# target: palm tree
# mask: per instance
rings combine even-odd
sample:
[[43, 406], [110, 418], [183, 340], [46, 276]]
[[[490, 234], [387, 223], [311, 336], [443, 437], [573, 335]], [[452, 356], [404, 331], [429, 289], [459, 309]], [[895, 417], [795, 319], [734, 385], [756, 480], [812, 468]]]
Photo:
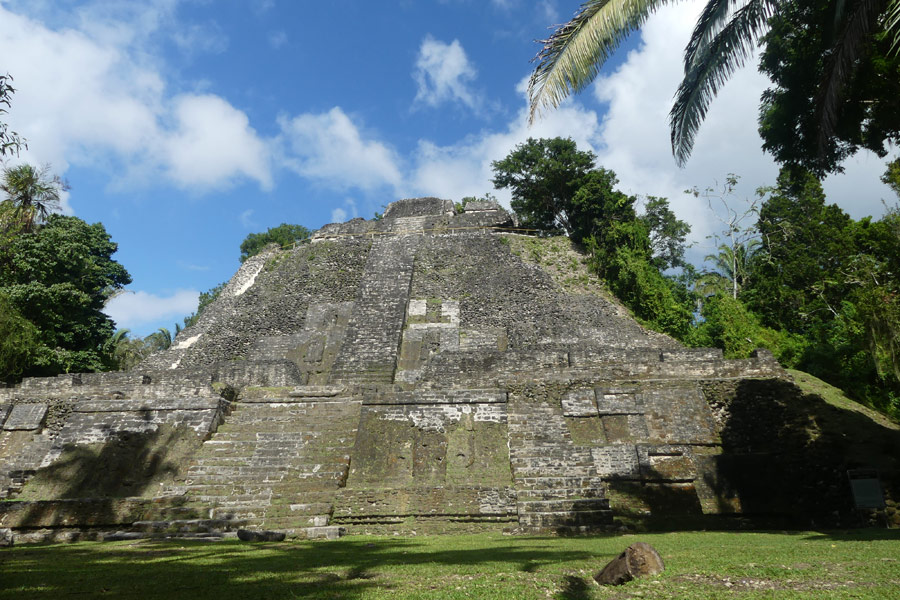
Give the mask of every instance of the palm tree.
[[0, 189], [6, 197], [1, 202], [10, 206], [10, 215], [7, 227], [18, 226], [25, 232], [31, 232], [35, 225], [45, 220], [50, 213], [60, 208], [60, 194], [69, 187], [60, 177], [49, 173], [49, 165], [39, 168], [26, 164], [4, 168], [0, 177]]
[[744, 243], [738, 243], [733, 246], [721, 243], [716, 254], [707, 255], [704, 260], [712, 263], [713, 271], [704, 271], [698, 280], [697, 291], [705, 296], [720, 293], [727, 293], [736, 299], [741, 288], [745, 284], [749, 271], [750, 262], [761, 246], [759, 239], [752, 239]]
[[[690, 155], [695, 137], [712, 100], [734, 71], [744, 65], [768, 28], [768, 20], [780, 7], [792, 0], [708, 0], [696, 24], [685, 51], [685, 74], [669, 116], [672, 148], [677, 164], [683, 167]], [[587, 0], [572, 20], [561, 26], [547, 39], [536, 59], [537, 65], [529, 80], [530, 122], [545, 108], [554, 108], [571, 93], [581, 91], [593, 81], [602, 66], [628, 34], [640, 28], [649, 16], [667, 2], [660, 0]], [[842, 88], [849, 82], [870, 37], [882, 29], [894, 40], [894, 51], [900, 51], [900, 0], [834, 1], [834, 22], [837, 26], [831, 53], [826, 59], [825, 71], [816, 100], [820, 134], [820, 149], [824, 150], [824, 142], [834, 134]]]

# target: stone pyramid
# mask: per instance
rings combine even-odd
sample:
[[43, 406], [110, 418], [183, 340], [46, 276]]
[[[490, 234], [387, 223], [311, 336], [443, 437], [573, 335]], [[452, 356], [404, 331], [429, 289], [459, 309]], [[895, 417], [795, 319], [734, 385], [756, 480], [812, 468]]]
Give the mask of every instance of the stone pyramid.
[[289, 249], [272, 248], [246, 261], [195, 325], [180, 332], [171, 348], [151, 357], [132, 371], [26, 379], [17, 387], [0, 390], [0, 496], [20, 501], [0, 504], [0, 525], [58, 540], [100, 535], [219, 535], [239, 527], [282, 530], [298, 537], [370, 532], [433, 532], [496, 529], [569, 533], [616, 528], [635, 519], [708, 518], [785, 512], [785, 506], [746, 495], [728, 478], [741, 459], [722, 451], [723, 405], [767, 382], [781, 382], [787, 375], [766, 351], [745, 360], [724, 360], [719, 349], [686, 349], [670, 338], [644, 329], [602, 289], [566, 238], [535, 238], [515, 233], [510, 215], [496, 204], [474, 201], [457, 213], [451, 201], [423, 198], [393, 202], [379, 220], [356, 219], [322, 228], [308, 242]]

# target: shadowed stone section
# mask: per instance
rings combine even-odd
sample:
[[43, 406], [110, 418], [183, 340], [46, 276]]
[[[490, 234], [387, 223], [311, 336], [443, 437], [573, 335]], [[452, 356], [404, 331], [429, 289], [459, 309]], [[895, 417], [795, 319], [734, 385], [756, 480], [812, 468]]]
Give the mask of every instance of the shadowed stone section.
[[[97, 495], [121, 494], [138, 496], [156, 492], [150, 485], [174, 474], [180, 467], [181, 455], [172, 463], [164, 460], [168, 452], [161, 441], [167, 438], [171, 450], [183, 442], [183, 450], [188, 453], [217, 427], [229, 403], [213, 393], [209, 383], [211, 374], [183, 375], [178, 381], [169, 381], [160, 373], [157, 385], [151, 385], [152, 376], [110, 373], [30, 380], [22, 387], [3, 390], [0, 394], [13, 404], [12, 417], [18, 412], [29, 416], [27, 425], [44, 424], [42, 429], [4, 431], [0, 439], [0, 456], [6, 457], [0, 464], [0, 498], [17, 496], [24, 500], [58, 497], [75, 497], [82, 492]], [[134, 477], [126, 474], [118, 478], [127, 486], [107, 480], [115, 468], [135, 471]]]
[[422, 237], [413, 235], [399, 235], [375, 238], [366, 267], [366, 274], [360, 286], [359, 299], [348, 326], [343, 345], [334, 364], [331, 380], [335, 382], [353, 383], [378, 382], [389, 383], [393, 381], [398, 356], [413, 270], [415, 250]]
[[238, 402], [228, 420], [203, 446], [180, 480], [164, 492], [171, 496], [185, 496], [189, 501], [185, 507], [208, 510], [210, 515], [219, 518], [237, 519], [256, 527], [277, 528], [301, 535], [306, 527], [328, 526], [336, 490], [344, 485], [359, 418], [360, 402], [346, 399], [334, 401], [333, 397], [294, 397], [286, 395], [286, 390], [272, 390], [272, 395], [249, 402]]

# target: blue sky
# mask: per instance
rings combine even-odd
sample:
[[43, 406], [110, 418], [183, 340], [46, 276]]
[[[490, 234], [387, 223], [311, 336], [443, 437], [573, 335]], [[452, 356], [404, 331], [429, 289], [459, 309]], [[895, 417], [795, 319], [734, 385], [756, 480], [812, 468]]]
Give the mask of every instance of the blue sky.
[[[116, 257], [130, 272], [135, 282], [107, 308], [119, 325], [141, 335], [172, 324], [195, 309], [198, 293], [230, 278], [238, 266], [239, 244], [246, 235], [287, 221], [315, 229], [327, 223], [371, 214], [396, 198], [430, 195], [453, 199], [492, 192], [490, 164], [530, 136], [569, 136], [598, 155], [599, 163], [617, 172], [623, 191], [669, 197], [676, 212], [694, 226], [695, 261], [711, 250], [706, 236], [720, 229], [714, 210], [682, 190], [713, 185], [731, 171], [742, 175], [741, 197], [773, 181], [778, 168], [761, 151], [755, 126], [758, 98], [767, 81], [751, 67], [737, 74], [714, 103], [686, 169], [676, 168], [669, 152], [666, 114], [679, 80], [680, 55], [698, 11], [696, 2], [664, 8], [618, 52], [592, 87], [528, 128], [524, 87], [539, 38], [578, 9], [577, 0], [311, 1], [298, 0], [0, 1], [0, 71], [12, 74], [17, 90], [7, 122], [30, 142], [19, 160], [50, 165], [71, 184], [64, 210], [90, 222], [102, 221], [120, 249]], [[847, 164], [847, 173], [826, 180], [827, 195], [856, 217], [883, 213], [882, 199], [893, 201], [890, 191], [877, 180], [885, 161], [864, 154]]]

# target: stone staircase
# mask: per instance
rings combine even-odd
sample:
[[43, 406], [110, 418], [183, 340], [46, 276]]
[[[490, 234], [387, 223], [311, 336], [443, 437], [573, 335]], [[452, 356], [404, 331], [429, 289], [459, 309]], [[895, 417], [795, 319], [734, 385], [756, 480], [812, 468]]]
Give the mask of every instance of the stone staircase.
[[508, 408], [508, 429], [511, 465], [517, 492], [517, 509], [520, 528], [527, 531], [566, 533], [577, 533], [608, 528], [612, 525], [612, 514], [602, 481], [595, 469], [590, 449], [577, 446], [573, 443], [560, 408], [541, 402], [510, 401]]
[[307, 528], [326, 527], [330, 521], [335, 493], [346, 481], [351, 451], [358, 427], [360, 403], [348, 399], [289, 397], [235, 403], [235, 410], [204, 445], [175, 486], [166, 491], [166, 495], [185, 495], [187, 503], [172, 513], [202, 514], [214, 520], [231, 520], [256, 529], [276, 529], [299, 533]]
[[331, 381], [345, 383], [392, 383], [396, 366], [409, 297], [415, 251], [421, 238], [419, 235], [387, 235], [375, 239], [368, 256], [364, 277], [360, 284], [359, 298], [350, 320], [344, 342], [333, 369]]

